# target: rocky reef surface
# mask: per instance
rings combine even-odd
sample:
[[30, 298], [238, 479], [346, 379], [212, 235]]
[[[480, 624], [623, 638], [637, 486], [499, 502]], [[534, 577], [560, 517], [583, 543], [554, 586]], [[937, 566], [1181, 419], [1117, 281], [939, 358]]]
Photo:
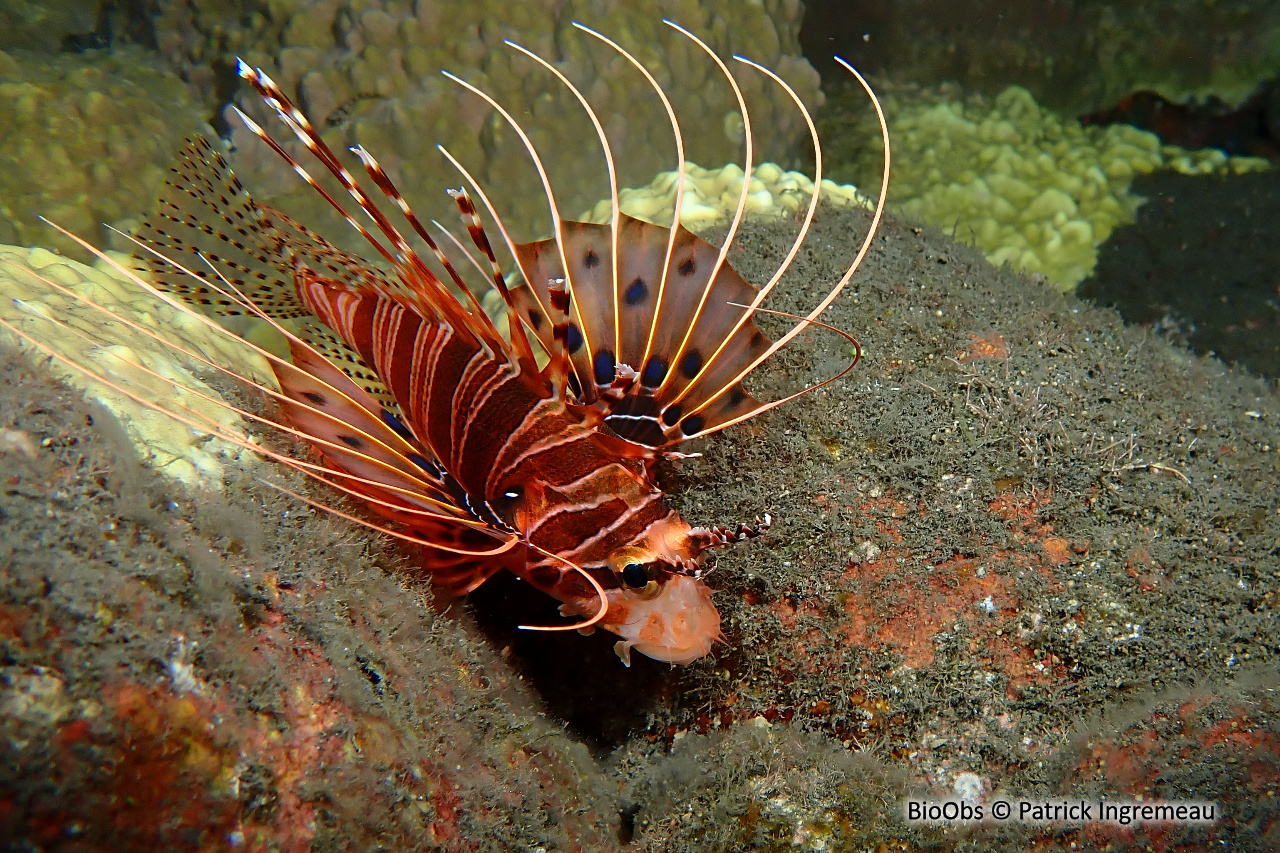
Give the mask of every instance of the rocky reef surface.
[[[190, 491], [142, 466], [110, 412], [83, 403], [28, 356], [9, 354], [3, 371], [2, 596], [4, 771], [0, 809], [5, 835], [44, 849], [641, 849], [1026, 849], [1196, 849], [1216, 840], [1241, 850], [1273, 849], [1280, 829], [1274, 794], [1280, 739], [1274, 714], [1280, 409], [1274, 386], [1199, 357], [916, 226], [890, 218], [856, 282], [827, 318], [861, 338], [866, 360], [849, 378], [706, 444], [705, 457], [661, 478], [686, 518], [719, 524], [772, 512], [770, 536], [722, 554], [711, 578], [727, 635], [710, 658], [676, 669], [642, 659], [623, 670], [605, 637], [531, 635], [513, 626], [560, 617], [520, 584], [496, 579], [463, 604], [434, 602], [412, 556], [281, 495], [258, 478], [328, 497], [282, 475], [227, 464], [224, 492]], [[1223, 815], [1214, 826], [918, 825], [903, 820], [903, 797], [1215, 799]], [[844, 266], [868, 223], [863, 209], [824, 210], [781, 301], [783, 309], [813, 302]], [[815, 331], [757, 379], [761, 394], [809, 383], [846, 363], [848, 348]], [[753, 281], [771, 268], [795, 234], [789, 222], [755, 223], [735, 240], [730, 258]]]
[[1268, 0], [1241, 0], [1231, 3], [1196, 0], [1165, 0], [1119, 4], [1098, 0], [977, 0], [960, 4], [946, 0], [907, 0], [895, 3], [808, 1], [801, 41], [826, 79], [839, 71], [826, 58], [834, 52], [873, 72], [887, 71], [927, 86], [949, 80], [992, 97], [1011, 83], [1027, 88], [1039, 102], [1062, 114], [1077, 116], [1111, 106], [1135, 90], [1153, 90], [1174, 102], [1214, 96], [1236, 104], [1254, 92], [1260, 82], [1274, 78], [1280, 59], [1280, 10]]

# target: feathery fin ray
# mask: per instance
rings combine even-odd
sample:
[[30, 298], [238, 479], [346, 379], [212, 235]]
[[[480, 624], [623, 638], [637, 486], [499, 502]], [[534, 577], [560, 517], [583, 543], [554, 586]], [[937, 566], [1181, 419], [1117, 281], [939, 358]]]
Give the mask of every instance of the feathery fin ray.
[[[549, 352], [555, 345], [548, 282], [564, 278], [573, 297], [566, 340], [579, 397], [585, 404], [598, 402], [623, 364], [637, 371], [638, 378], [625, 395], [607, 402], [609, 427], [624, 438], [662, 450], [692, 438], [708, 435], [796, 397], [765, 403], [748, 394], [741, 381], [822, 314], [847, 284], [865, 256], [882, 217], [887, 190], [889, 145], [882, 110], [864, 79], [845, 62], [875, 104], [886, 152], [881, 191], [870, 227], [856, 258], [819, 304], [775, 343], [761, 333], [751, 317], [791, 266], [813, 221], [821, 185], [821, 148], [813, 121], [794, 89], [771, 70], [738, 55], [733, 59], [769, 77], [790, 97], [804, 117], [815, 151], [815, 187], [798, 235], [774, 275], [759, 291], [749, 285], [726, 263], [727, 253], [743, 217], [752, 168], [752, 134], [742, 93], [725, 63], [697, 36], [670, 21], [664, 21], [710, 56], [734, 93], [745, 118], [747, 150], [742, 188], [724, 243], [718, 248], [689, 233], [674, 220], [670, 229], [631, 218], [617, 209], [612, 156], [594, 113], [575, 87], [545, 60], [514, 44], [558, 77], [581, 102], [596, 126], [605, 147], [613, 197], [609, 224], [599, 225], [563, 220], [540, 155], [514, 117], [489, 95], [453, 75], [446, 74], [496, 109], [524, 143], [543, 184], [553, 222], [553, 238], [522, 243], [513, 242], [485, 198], [485, 205], [498, 223], [525, 281], [510, 290], [509, 305]], [[579, 23], [574, 25], [609, 46], [642, 72], [666, 106], [682, 161], [684, 147], [679, 125], [664, 93], [642, 64], [621, 46]], [[683, 168], [678, 170], [676, 215], [684, 185]]]

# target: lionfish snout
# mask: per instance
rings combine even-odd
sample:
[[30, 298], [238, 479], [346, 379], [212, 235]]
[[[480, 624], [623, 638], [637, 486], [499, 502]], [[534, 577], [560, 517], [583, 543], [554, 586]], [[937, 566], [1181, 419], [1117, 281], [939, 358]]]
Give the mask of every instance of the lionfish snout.
[[[762, 535], [771, 527], [771, 516], [767, 513], [752, 524], [740, 523], [735, 529], [719, 526], [691, 528], [674, 514], [650, 529], [643, 548], [634, 549], [621, 571], [622, 587], [608, 590], [609, 607], [602, 626], [623, 638], [615, 644], [615, 651], [628, 667], [632, 649], [653, 659], [674, 664], [686, 664], [708, 655], [714, 642], [721, 639], [720, 615], [711, 600], [711, 590], [701, 579], [710, 568], [708, 551]], [[634, 579], [627, 576], [634, 570]]]

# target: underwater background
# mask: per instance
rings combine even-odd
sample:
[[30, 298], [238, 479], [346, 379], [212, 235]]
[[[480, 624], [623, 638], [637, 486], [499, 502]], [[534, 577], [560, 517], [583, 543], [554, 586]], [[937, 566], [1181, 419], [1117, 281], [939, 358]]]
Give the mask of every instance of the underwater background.
[[[602, 113], [631, 208], [662, 222], [676, 162], [665, 115], [627, 64], [572, 31], [577, 19], [614, 38], [655, 72], [682, 120], [692, 195], [682, 220], [714, 242], [739, 195], [744, 117], [712, 66], [660, 22], [663, 16], [777, 71], [815, 114], [824, 146], [825, 207], [776, 308], [799, 311], [838, 278], [867, 230], [882, 150], [866, 99], [830, 57], [838, 53], [869, 75], [886, 108], [894, 157], [888, 218], [853, 287], [823, 318], [860, 338], [866, 359], [847, 379], [706, 443], [705, 457], [662, 475], [682, 515], [709, 524], [773, 513], [770, 536], [723, 554], [711, 579], [727, 636], [711, 657], [676, 670], [646, 659], [622, 670], [604, 637], [530, 635], [514, 625], [556, 621], [555, 607], [498, 578], [462, 602], [436, 602], [411, 553], [261, 485], [266, 466], [97, 390], [76, 390], [42, 358], [0, 333], [0, 850], [647, 850], [1280, 849], [1277, 588], [1280, 584], [1280, 288], [1274, 236], [1280, 217], [1280, 7], [1271, 2], [831, 2], [720, 0], [444, 2], [425, 0], [227, 0], [63, 2], [16, 0], [0, 8], [0, 315], [18, 321], [36, 307], [73, 319], [76, 307], [43, 294], [37, 272], [164, 326], [181, 324], [36, 216], [115, 250], [151, 209], [184, 136], [219, 138], [249, 191], [341, 242], [349, 229], [233, 116], [234, 105], [265, 126], [272, 117], [233, 71], [236, 56], [269, 72], [338, 150], [358, 143], [373, 151], [424, 218], [457, 219], [444, 189], [460, 182], [436, 144], [465, 161], [523, 240], [547, 233], [546, 201], [520, 142], [501, 119], [438, 73], [447, 68], [517, 110], [547, 161], [564, 212], [598, 215], [608, 191], [595, 134], [575, 100], [503, 46], [508, 37], [556, 61]], [[815, 166], [806, 126], [791, 100], [759, 75], [741, 76], [760, 169], [732, 263], [758, 285], [788, 249]], [[906, 796], [990, 801], [997, 797], [1217, 800], [1216, 825], [919, 825], [903, 819]], [[775, 395], [838, 371], [847, 353], [817, 333], [758, 378]], [[77, 317], [59, 347], [158, 364], [162, 356]], [[266, 367], [228, 351], [216, 356], [255, 376]], [[224, 391], [196, 366], [163, 366]]]

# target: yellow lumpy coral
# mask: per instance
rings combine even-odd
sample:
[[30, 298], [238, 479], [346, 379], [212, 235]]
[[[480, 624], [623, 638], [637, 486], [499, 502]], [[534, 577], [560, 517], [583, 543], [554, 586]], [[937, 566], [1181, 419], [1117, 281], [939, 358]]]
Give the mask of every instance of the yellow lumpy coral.
[[164, 182], [166, 166], [186, 135], [200, 131], [206, 125], [180, 80], [161, 72], [140, 50], [133, 49], [107, 55], [64, 55], [41, 58], [0, 52], [0, 209], [0, 243], [46, 243], [87, 261], [87, 253], [52, 232], [36, 218], [40, 214], [100, 244], [111, 236], [102, 223], [127, 226], [146, 210]]
[[[1127, 125], [1087, 127], [1043, 109], [1025, 89], [1011, 85], [993, 100], [979, 95], [963, 98], [951, 87], [933, 93], [890, 87], [884, 98], [895, 155], [891, 197], [899, 213], [934, 224], [960, 240], [977, 245], [992, 262], [1042, 274], [1065, 290], [1071, 290], [1094, 269], [1098, 248], [1118, 226], [1132, 222], [1143, 199], [1129, 190], [1134, 176], [1165, 168], [1191, 173], [1266, 168], [1265, 160], [1227, 157], [1219, 151], [1190, 152], [1161, 144], [1155, 135]], [[855, 167], [834, 170], [839, 174], [867, 175], [879, 158], [877, 144], [858, 152]]]
[[[43, 277], [163, 335], [167, 339], [256, 381], [274, 383], [269, 365], [232, 336], [213, 332], [205, 323], [158, 300], [103, 261], [91, 267], [43, 249], [0, 245], [0, 317], [55, 351], [143, 397], [236, 434], [243, 434], [242, 418], [200, 395], [218, 396], [198, 375], [213, 372], [141, 333], [112, 320], [84, 302], [50, 287]], [[182, 424], [54, 360], [50, 366], [117, 415], [142, 456], [150, 459], [155, 469], [187, 484], [217, 488], [221, 484], [224, 455], [238, 456], [237, 447]], [[0, 327], [0, 341], [13, 344], [12, 334]], [[164, 381], [139, 370], [140, 365], [164, 377]], [[118, 254], [117, 260], [124, 265], [129, 259]]]
[[[739, 203], [745, 175], [741, 166], [731, 163], [719, 169], [707, 169], [686, 161], [684, 195], [681, 202], [680, 223], [694, 232], [730, 219]], [[746, 215], [777, 218], [797, 214], [808, 206], [814, 188], [813, 180], [801, 172], [784, 170], [780, 165], [766, 162], [753, 168], [745, 208]], [[669, 225], [673, 217], [678, 174], [675, 170], [660, 173], [649, 185], [619, 191], [619, 206], [623, 213], [662, 225]], [[838, 206], [855, 205], [871, 208], [875, 205], [853, 186], [837, 184], [829, 179], [823, 179], [821, 189], [822, 199]], [[607, 199], [599, 202], [580, 218], [585, 221], [603, 223], [609, 221], [612, 203]]]

